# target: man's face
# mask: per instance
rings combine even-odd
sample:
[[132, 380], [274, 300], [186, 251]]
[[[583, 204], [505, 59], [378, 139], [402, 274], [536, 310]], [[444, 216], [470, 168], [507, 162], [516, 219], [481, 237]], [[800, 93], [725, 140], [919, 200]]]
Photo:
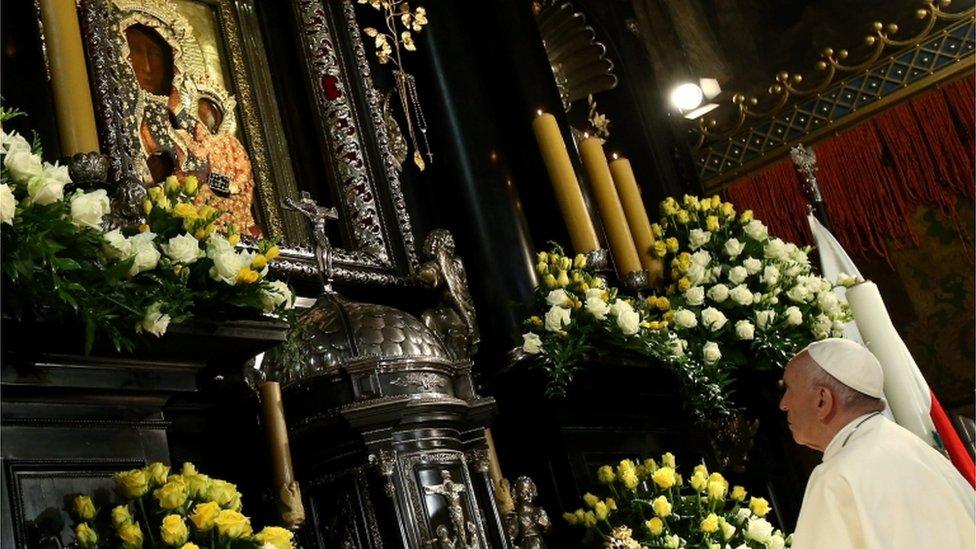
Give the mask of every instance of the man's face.
[[786, 367], [783, 378], [785, 390], [779, 405], [780, 409], [786, 412], [790, 429], [796, 443], [818, 449], [814, 444], [817, 430], [820, 425], [819, 409], [820, 397], [820, 388], [813, 385], [809, 377], [810, 368], [806, 361], [810, 360], [805, 352], [791, 361]]

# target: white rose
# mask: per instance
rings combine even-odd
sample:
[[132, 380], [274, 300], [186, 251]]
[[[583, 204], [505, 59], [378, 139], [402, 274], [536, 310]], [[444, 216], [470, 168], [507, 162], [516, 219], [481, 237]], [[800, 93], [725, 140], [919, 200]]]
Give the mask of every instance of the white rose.
[[724, 249], [725, 253], [731, 257], [734, 258], [741, 254], [744, 249], [745, 245], [737, 240], [736, 238], [731, 238], [725, 242]]
[[700, 286], [694, 286], [684, 292], [684, 296], [687, 304], [694, 306], [698, 306], [703, 304], [705, 296], [704, 288]]
[[545, 330], [552, 332], [557, 332], [561, 331], [562, 327], [570, 323], [570, 310], [554, 305], [550, 309], [545, 315]]
[[525, 353], [534, 355], [542, 352], [542, 340], [538, 335], [532, 332], [523, 333], [523, 344], [522, 348]]
[[718, 344], [714, 342], [709, 341], [702, 347], [702, 357], [706, 364], [714, 364], [720, 360], [722, 356]]
[[10, 174], [14, 181], [20, 184], [25, 184], [32, 178], [38, 178], [43, 181], [44, 179], [44, 170], [42, 162], [39, 156], [34, 154], [29, 149], [25, 150], [19, 149], [7, 153], [4, 159], [4, 166], [9, 170]]
[[818, 340], [826, 338], [830, 335], [832, 324], [830, 318], [822, 314], [814, 318], [810, 328], [812, 336]]
[[761, 241], [765, 240], [768, 235], [768, 231], [761, 221], [754, 219], [745, 225], [743, 229], [747, 236], [748, 236], [754, 240]]
[[831, 328], [831, 337], [843, 337], [845, 332], [845, 323], [838, 320], [833, 320]]
[[241, 269], [249, 266], [251, 261], [249, 255], [236, 253], [233, 248], [221, 250], [214, 249], [213, 256], [208, 248], [208, 256], [212, 259], [214, 264], [211, 268], [209, 274], [213, 280], [221, 281], [230, 285], [235, 285], [237, 281], [237, 276]]
[[702, 324], [707, 327], [712, 331], [717, 331], [724, 327], [727, 322], [727, 317], [720, 311], [712, 307], [709, 307], [701, 311]]
[[585, 302], [585, 307], [586, 311], [599, 320], [604, 320], [611, 307], [600, 297], [588, 297]]
[[103, 248], [104, 253], [111, 259], [122, 260], [126, 259], [132, 255], [132, 243], [121, 233], [120, 229], [115, 229], [104, 234], [103, 237], [105, 244]]
[[705, 250], [700, 250], [690, 255], [692, 264], [701, 266], [705, 267], [711, 262], [712, 258], [711, 254]]
[[780, 534], [777, 534], [772, 536], [769, 540], [766, 545], [767, 549], [785, 549], [785, 541]]
[[752, 515], [751, 510], [747, 507], [741, 507], [736, 514], [736, 520], [740, 525], [745, 523], [746, 521], [750, 519]]
[[749, 521], [745, 534], [745, 537], [764, 544], [770, 540], [773, 529], [772, 525], [764, 519], [760, 518], [754, 518]]
[[198, 240], [188, 233], [170, 238], [168, 242], [160, 246], [164, 253], [175, 262], [186, 264], [192, 264], [198, 259], [205, 256], [205, 252], [200, 247]]
[[676, 357], [680, 357], [684, 356], [687, 345], [687, 341], [682, 339], [673, 338], [668, 342], [668, 346], [672, 353]]
[[803, 303], [807, 301], [812, 297], [810, 291], [805, 286], [798, 284], [786, 292], [787, 297], [792, 301], [796, 303]]
[[716, 284], [709, 289], [707, 293], [708, 297], [713, 301], [717, 303], [722, 303], [727, 299], [729, 294], [729, 290], [727, 286], [723, 284]]
[[704, 266], [692, 263], [689, 267], [686, 273], [687, 278], [692, 285], [696, 285], [704, 282], [708, 273]]
[[743, 261], [742, 265], [750, 276], [756, 274], [762, 270], [763, 266], [762, 262], [755, 258], [750, 257]]
[[632, 305], [628, 302], [621, 299], [616, 299], [610, 308], [610, 314], [614, 316], [619, 316], [623, 312], [629, 311], [633, 311]]
[[30, 152], [32, 148], [31, 144], [22, 136], [15, 132], [7, 134], [0, 129], [0, 148], [2, 148], [5, 153]]
[[786, 245], [780, 238], [775, 238], [769, 241], [768, 241], [764, 248], [764, 254], [766, 258], [771, 259], [780, 260], [785, 259], [787, 254], [786, 249]]
[[80, 226], [88, 227], [100, 230], [103, 216], [110, 213], [110, 204], [107, 192], [104, 188], [87, 193], [77, 190], [72, 196], [70, 200], [70, 210], [72, 221], [75, 225]]
[[550, 306], [555, 305], [565, 307], [570, 304], [570, 300], [566, 291], [562, 289], [557, 289], [549, 292], [546, 298], [546, 301]]
[[273, 311], [284, 303], [286, 309], [290, 309], [294, 306], [293, 301], [293, 295], [287, 284], [281, 281], [270, 281], [267, 285], [263, 285], [260, 291], [260, 297], [263, 310], [267, 312]]
[[764, 270], [761, 278], [762, 282], [768, 286], [772, 286], [776, 285], [779, 281], [780, 276], [780, 272], [778, 268], [774, 266], [767, 266]]
[[698, 249], [705, 244], [708, 243], [711, 237], [711, 233], [701, 229], [692, 229], [689, 234], [689, 245], [692, 250]]
[[753, 324], [747, 320], [738, 320], [735, 325], [735, 330], [737, 338], [741, 340], [750, 340], [754, 339], [755, 328]]
[[731, 268], [729, 272], [728, 277], [731, 282], [735, 284], [740, 284], [744, 282], [748, 276], [748, 271], [744, 267], [740, 266], [736, 266]]
[[792, 325], [794, 326], [802, 324], [803, 317], [801, 312], [799, 308], [795, 306], [790, 306], [785, 310], [786, 321], [787, 325]]
[[680, 537], [676, 535], [672, 534], [665, 535], [665, 547], [668, 549], [679, 549], [681, 541]]
[[842, 272], [838, 274], [837, 280], [837, 284], [844, 287], [848, 288], [853, 286], [857, 283], [857, 279], [846, 273]]
[[674, 321], [679, 327], [686, 328], [692, 328], [698, 325], [698, 321], [694, 312], [687, 309], [680, 309], [674, 313]]
[[145, 331], [157, 337], [164, 335], [166, 331], [171, 319], [168, 314], [161, 314], [160, 310], [161, 306], [161, 302], [155, 302], [147, 309], [139, 326], [137, 326], [137, 331]]
[[784, 274], [789, 277], [796, 277], [806, 269], [798, 263], [792, 262], [788, 263], [786, 269], [784, 270]]
[[43, 175], [31, 177], [27, 182], [28, 195], [31, 202], [40, 205], [48, 205], [59, 201], [63, 199], [63, 190], [64, 184], [54, 179], [47, 179]]
[[596, 298], [600, 299], [605, 301], [606, 290], [599, 288], [591, 288], [586, 291], [585, 295], [585, 299]]
[[229, 251], [233, 253], [234, 247], [223, 236], [215, 232], [210, 235], [206, 243], [206, 251], [207, 257], [214, 258], [218, 255]]
[[151, 232], [140, 233], [128, 239], [131, 245], [131, 253], [130, 257], [134, 257], [134, 261], [129, 271], [129, 276], [134, 276], [139, 273], [150, 270], [155, 269], [159, 260], [161, 255], [154, 243], [155, 234]]
[[591, 288], [597, 288], [606, 289], [606, 282], [603, 278], [599, 277], [593, 277], [590, 282]]
[[747, 306], [752, 304], [754, 300], [753, 294], [746, 285], [740, 284], [731, 290], [729, 296], [733, 301], [740, 305]]
[[640, 314], [633, 310], [628, 311], [623, 311], [617, 316], [616, 321], [618, 326], [624, 335], [634, 335], [639, 331], [640, 323]]
[[71, 183], [70, 174], [67, 166], [63, 166], [56, 162], [53, 165], [48, 163], [43, 163], [43, 173], [45, 178], [65, 185]]
[[10, 187], [6, 184], [0, 184], [0, 222], [12, 225], [15, 213], [17, 202]]
[[817, 304], [820, 309], [829, 315], [834, 315], [840, 310], [840, 302], [836, 295], [831, 291], [822, 291], [817, 296]]
[[776, 316], [776, 312], [772, 310], [762, 310], [756, 312], [756, 322], [760, 330], [764, 330], [774, 321]]

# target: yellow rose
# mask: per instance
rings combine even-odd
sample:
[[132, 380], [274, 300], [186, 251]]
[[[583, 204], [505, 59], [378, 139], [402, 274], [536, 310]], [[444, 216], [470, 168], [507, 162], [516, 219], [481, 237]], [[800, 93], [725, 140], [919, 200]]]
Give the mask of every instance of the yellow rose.
[[652, 535], [656, 536], [660, 535], [663, 531], [664, 527], [664, 523], [661, 518], [654, 517], [644, 523]]
[[696, 471], [692, 476], [690, 480], [690, 484], [693, 489], [697, 492], [701, 492], [706, 489], [708, 482], [708, 478]]
[[725, 482], [709, 481], [707, 485], [707, 493], [709, 498], [713, 500], [720, 501], [724, 499], [728, 487]]
[[79, 495], [72, 500], [72, 509], [74, 514], [82, 521], [88, 521], [93, 519], [96, 513], [96, 509], [92, 500], [89, 496]]
[[564, 512], [562, 515], [563, 519], [570, 525], [576, 525], [578, 522], [577, 515], [574, 513]]
[[548, 262], [549, 258], [549, 254], [546, 252], [538, 252], [537, 255], [537, 261], [540, 262]]
[[193, 513], [188, 516], [198, 530], [207, 531], [213, 528], [216, 519], [221, 510], [219, 505], [215, 502], [209, 502], [198, 504], [193, 508]]
[[593, 511], [588, 511], [584, 513], [583, 524], [588, 527], [595, 527], [597, 523], [597, 519]]
[[120, 472], [115, 474], [114, 479], [116, 486], [123, 496], [130, 499], [138, 498], [146, 494], [149, 488], [148, 480], [143, 470], [138, 469]]
[[723, 483], [728, 484], [722, 474], [718, 472], [712, 472], [708, 478], [709, 482], [719, 482]]
[[746, 224], [750, 222], [754, 219], [754, 214], [752, 210], [744, 210], [740, 216], [741, 223]]
[[91, 527], [87, 522], [82, 522], [77, 524], [74, 531], [75, 537], [80, 547], [87, 548], [93, 548], [97, 547], [98, 541], [97, 533]]
[[676, 218], [679, 224], [686, 224], [690, 221], [690, 217], [687, 211], [683, 210], [677, 211]]
[[732, 203], [726, 202], [721, 205], [721, 211], [723, 215], [727, 218], [731, 218], [735, 216], [735, 212], [734, 207]]
[[734, 486], [730, 494], [731, 499], [739, 502], [744, 501], [747, 493], [743, 486]]
[[247, 267], [243, 267], [237, 274], [236, 279], [237, 283], [242, 284], [250, 284], [256, 282], [260, 278], [260, 274], [256, 271]]
[[293, 545], [292, 541], [293, 537], [293, 533], [285, 528], [270, 526], [262, 529], [255, 537], [255, 541], [263, 546], [271, 544], [276, 549], [292, 549]]
[[145, 215], [149, 215], [152, 211], [153, 205], [152, 201], [148, 200], [149, 199], [144, 199], [142, 203], [142, 208]]
[[749, 507], [752, 512], [759, 517], [763, 517], [769, 512], [770, 508], [768, 501], [766, 499], [759, 497], [752, 497], [750, 500]]
[[165, 192], [169, 194], [174, 194], [180, 190], [180, 183], [178, 179], [175, 175], [171, 175], [166, 178], [164, 183], [165, 187]]
[[573, 260], [573, 267], [579, 269], [585, 268], [587, 264], [587, 259], [585, 255], [581, 254], [577, 254]]
[[657, 470], [658, 466], [654, 459], [648, 458], [644, 460], [643, 465], [647, 473], [650, 474]]
[[678, 248], [679, 248], [679, 244], [678, 240], [674, 237], [670, 237], [665, 240], [665, 244], [667, 251], [673, 253], [677, 252]]
[[189, 196], [194, 196], [197, 192], [199, 183], [197, 177], [193, 175], [189, 175], [185, 177], [183, 184], [184, 192]]
[[683, 198], [683, 204], [687, 209], [692, 210], [696, 210], [700, 208], [701, 204], [696, 196], [686, 195]]
[[225, 509], [220, 511], [214, 522], [219, 534], [228, 538], [235, 539], [250, 536], [252, 531], [249, 519], [238, 511]]
[[665, 466], [659, 468], [652, 473], [651, 477], [655, 484], [662, 489], [668, 489], [676, 484], [676, 476], [674, 470], [670, 467]]
[[719, 517], [719, 521], [722, 532], [723, 539], [727, 541], [735, 534], [736, 528], [730, 524], [723, 518]]
[[659, 296], [656, 300], [656, 306], [659, 310], [664, 311], [669, 310], [671, 306], [668, 298], [663, 296]]
[[188, 496], [187, 486], [185, 482], [182, 478], [174, 478], [161, 487], [154, 491], [154, 497], [158, 500], [159, 504], [162, 509], [171, 510], [176, 509], [182, 505], [186, 500]]
[[568, 273], [564, 270], [561, 270], [556, 278], [556, 282], [557, 286], [561, 288], [567, 286], [569, 283]]
[[620, 479], [626, 488], [633, 490], [639, 485], [639, 479], [636, 473], [636, 469], [630, 469], [625, 471], [620, 475]]
[[117, 529], [117, 534], [124, 544], [123, 546], [127, 548], [136, 548], [141, 547], [143, 540], [143, 534], [138, 523], [128, 523]]
[[112, 509], [111, 514], [111, 521], [113, 526], [117, 529], [126, 524], [133, 522], [133, 518], [127, 506], [119, 505]]
[[280, 254], [280, 249], [276, 246], [271, 246], [264, 254], [268, 261], [274, 261]]
[[699, 474], [703, 476], [703, 477], [707, 477], [709, 474], [707, 468], [704, 464], [699, 464], [695, 466], [693, 470], [693, 474]]
[[590, 493], [586, 493], [583, 497], [585, 503], [590, 507], [594, 507], [599, 500], [596, 496]]
[[167, 482], [167, 476], [169, 475], [170, 467], [160, 462], [153, 462], [145, 467], [144, 470], [145, 474], [151, 485], [156, 486], [161, 486]]
[[180, 202], [173, 207], [173, 213], [177, 216], [186, 219], [192, 220], [198, 218], [198, 210], [192, 203]]
[[236, 485], [219, 479], [212, 479], [205, 497], [209, 500], [215, 502], [223, 508], [230, 508], [237, 495]]
[[599, 520], [606, 520], [609, 513], [609, 509], [605, 503], [601, 501], [597, 501], [594, 507], [594, 512], [596, 516]]
[[189, 531], [181, 515], [171, 514], [163, 518], [160, 530], [162, 539], [167, 544], [173, 546], [178, 546], [186, 543], [189, 536]]
[[617, 467], [617, 474], [621, 475], [628, 471], [635, 472], [636, 470], [636, 465], [631, 459], [625, 459], [620, 461]]
[[147, 192], [151, 200], [154, 202], [158, 201], [163, 195], [164, 189], [158, 185], [148, 189]]
[[267, 258], [261, 254], [256, 254], [251, 263], [252, 268], [259, 271], [263, 269], [267, 266], [268, 262]]
[[541, 263], [536, 264], [536, 271], [539, 275], [543, 275], [547, 274], [548, 270], [548, 263], [544, 262], [539, 262]]
[[609, 484], [615, 481], [616, 477], [614, 473], [612, 468], [608, 465], [604, 465], [599, 468], [597, 472], [597, 476], [599, 481], [603, 484]]
[[556, 279], [553, 274], [549, 273], [544, 276], [543, 281], [547, 288], [554, 288], [557, 284]]
[[701, 521], [700, 525], [701, 531], [708, 533], [712, 533], [717, 531], [719, 527], [719, 521], [718, 516], [714, 513], [710, 513], [706, 518]]
[[652, 508], [655, 514], [659, 517], [666, 517], [670, 515], [672, 511], [672, 505], [666, 497], [662, 495], [652, 501]]
[[604, 501], [608, 509], [615, 511], [617, 510], [617, 506], [615, 500], [612, 498], [608, 498]]
[[577, 523], [581, 524], [584, 523], [585, 519], [585, 512], [581, 507], [574, 512], [574, 516], [576, 517], [577, 521]]
[[187, 543], [180, 547], [180, 549], [200, 549], [200, 548], [197, 544], [190, 542]]
[[706, 218], [706, 229], [709, 231], [714, 232], [719, 229], [719, 221], [717, 216], [711, 215]]
[[661, 241], [655, 241], [652, 247], [652, 251], [655, 257], [662, 258], [666, 255], [667, 249], [666, 244]]

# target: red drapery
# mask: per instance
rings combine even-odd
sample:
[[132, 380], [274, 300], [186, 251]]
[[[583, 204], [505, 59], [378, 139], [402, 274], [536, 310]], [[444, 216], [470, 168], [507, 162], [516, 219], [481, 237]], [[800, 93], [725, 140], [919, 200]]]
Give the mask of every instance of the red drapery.
[[[973, 178], [976, 117], [973, 78], [968, 76], [904, 102], [832, 138], [814, 145], [818, 168], [817, 178], [832, 224], [832, 231], [844, 247], [853, 254], [874, 253], [887, 258], [886, 241], [898, 247], [918, 241], [910, 224], [910, 217], [917, 204], [934, 206], [951, 218], [956, 219], [956, 203], [959, 198], [973, 199], [976, 189]], [[805, 218], [807, 201], [802, 190], [802, 180], [788, 159], [734, 182], [726, 191], [726, 196], [740, 209], [750, 209], [769, 226], [771, 233], [797, 243], [811, 243]]]

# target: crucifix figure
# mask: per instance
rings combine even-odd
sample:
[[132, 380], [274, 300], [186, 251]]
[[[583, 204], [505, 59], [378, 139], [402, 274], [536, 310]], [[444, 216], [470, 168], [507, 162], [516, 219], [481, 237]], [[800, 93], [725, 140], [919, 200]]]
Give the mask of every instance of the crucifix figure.
[[301, 199], [297, 201], [289, 197], [285, 199], [285, 208], [299, 212], [308, 217], [313, 225], [316, 246], [315, 251], [320, 282], [325, 292], [331, 292], [331, 286], [333, 273], [332, 260], [333, 250], [326, 231], [326, 224], [328, 220], [338, 220], [337, 210], [333, 207], [326, 207], [320, 206], [313, 200], [308, 192], [303, 191]]
[[465, 523], [461, 495], [465, 490], [465, 486], [454, 482], [449, 470], [441, 470], [442, 484], [424, 487], [425, 493], [440, 495], [447, 501], [449, 514], [456, 538], [450, 546], [460, 549], [475, 549], [479, 547], [476, 533], [471, 532], [470, 541], [465, 540], [467, 530]]

